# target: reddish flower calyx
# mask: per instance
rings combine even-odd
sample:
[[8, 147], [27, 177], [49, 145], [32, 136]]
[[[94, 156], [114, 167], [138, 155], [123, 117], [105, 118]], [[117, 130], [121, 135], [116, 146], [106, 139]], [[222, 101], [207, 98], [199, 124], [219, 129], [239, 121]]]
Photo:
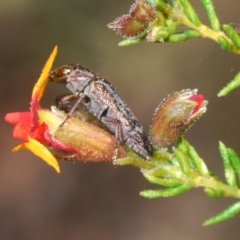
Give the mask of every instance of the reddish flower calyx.
[[155, 21], [156, 17], [156, 13], [155, 6], [149, 3], [145, 0], [136, 0], [136, 2], [132, 5], [130, 9], [129, 14], [125, 15], [123, 15], [107, 25], [109, 28], [115, 31], [121, 36], [125, 38], [128, 38], [137, 37], [143, 33], [145, 32], [151, 22]]
[[103, 129], [98, 126], [82, 120], [76, 116], [78, 116], [77, 112], [82, 110], [77, 110], [73, 117], [69, 118], [64, 124], [63, 126], [59, 127], [62, 122], [66, 119], [67, 114], [61, 111], [54, 107], [52, 107], [52, 112], [47, 111], [43, 110], [39, 112], [39, 117], [45, 120], [45, 122], [49, 128], [49, 132], [46, 137], [49, 141], [53, 142], [53, 146], [55, 150], [54, 155], [58, 158], [65, 160], [80, 161], [89, 161], [94, 162], [107, 161], [111, 162], [115, 154], [117, 153], [116, 158], [121, 158], [126, 156], [127, 152], [125, 148], [122, 144], [118, 143], [115, 137], [107, 131]]

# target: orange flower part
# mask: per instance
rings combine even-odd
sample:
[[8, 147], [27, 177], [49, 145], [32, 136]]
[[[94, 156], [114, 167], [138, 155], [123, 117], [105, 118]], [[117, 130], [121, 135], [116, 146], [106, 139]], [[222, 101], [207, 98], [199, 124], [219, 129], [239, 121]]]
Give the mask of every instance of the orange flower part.
[[30, 104], [31, 105], [30, 112], [22, 112], [8, 113], [5, 117], [5, 121], [15, 125], [13, 132], [13, 138], [23, 140], [24, 143], [17, 146], [12, 149], [13, 152], [17, 151], [21, 149], [27, 149], [29, 150], [55, 169], [59, 174], [60, 169], [57, 161], [50, 151], [46, 148], [44, 144], [48, 144], [44, 139], [44, 135], [48, 127], [43, 123], [39, 125], [39, 120], [37, 111], [41, 108], [39, 102], [44, 92], [48, 82], [47, 77], [50, 71], [55, 57], [57, 53], [57, 46], [56, 46], [50, 56], [43, 69], [40, 77], [34, 87], [32, 94], [32, 98]]

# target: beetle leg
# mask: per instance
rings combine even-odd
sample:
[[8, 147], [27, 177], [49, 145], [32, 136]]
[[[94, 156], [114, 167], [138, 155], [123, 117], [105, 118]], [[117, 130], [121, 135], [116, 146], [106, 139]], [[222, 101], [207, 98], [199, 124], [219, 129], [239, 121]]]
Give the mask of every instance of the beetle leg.
[[57, 107], [61, 109], [61, 106], [64, 104], [74, 100], [77, 99], [77, 100], [71, 108], [71, 109], [67, 114], [66, 118], [65, 119], [60, 125], [59, 127], [62, 127], [65, 123], [72, 115], [76, 109], [77, 108], [84, 97], [84, 94], [78, 95], [74, 94], [76, 95], [66, 95], [61, 98], [56, 98]]
[[71, 95], [67, 94], [69, 95], [64, 94], [66, 95], [61, 95], [57, 97], [56, 96], [55, 103], [56, 105], [59, 110], [64, 110], [64, 111], [69, 108], [71, 107], [72, 109], [72, 106], [67, 106], [66, 108], [66, 104], [67, 104], [77, 99], [78, 97], [78, 96], [73, 94]]
[[68, 119], [70, 117], [79, 105], [83, 98], [84, 98], [84, 94], [82, 94], [78, 96], [74, 99], [76, 99], [78, 97], [77, 101], [76, 101], [71, 109], [68, 113]]
[[58, 152], [59, 153], [53, 153], [54, 157], [56, 157], [58, 159], [69, 161], [76, 161], [74, 160], [78, 159], [78, 155], [76, 154], [69, 154], [67, 155], [66, 153], [62, 153]]
[[117, 160], [118, 152], [119, 141], [122, 142], [123, 142], [123, 133], [122, 129], [121, 122], [116, 119], [115, 118], [116, 124], [115, 136], [117, 140], [115, 145], [115, 149], [113, 157], [113, 164], [117, 165], [115, 164], [117, 164]]
[[109, 125], [113, 125], [115, 128], [114, 132], [113, 132], [117, 141], [116, 141], [114, 154], [112, 160], [113, 158], [113, 164], [116, 164], [116, 162], [118, 154], [118, 144], [119, 146], [120, 142], [124, 142], [123, 129], [121, 122], [117, 119], [104, 116], [106, 117], [102, 117], [102, 122]]

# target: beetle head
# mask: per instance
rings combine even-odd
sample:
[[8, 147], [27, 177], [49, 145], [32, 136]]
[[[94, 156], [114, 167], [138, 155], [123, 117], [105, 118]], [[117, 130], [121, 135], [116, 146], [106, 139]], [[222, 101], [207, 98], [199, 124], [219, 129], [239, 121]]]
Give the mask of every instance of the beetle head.
[[49, 81], [53, 81], [55, 82], [64, 84], [66, 88], [67, 88], [73, 93], [80, 92], [87, 86], [90, 81], [94, 79], [94, 74], [89, 70], [77, 64], [68, 64], [70, 65], [65, 65], [54, 70], [50, 73], [49, 78], [48, 76]]

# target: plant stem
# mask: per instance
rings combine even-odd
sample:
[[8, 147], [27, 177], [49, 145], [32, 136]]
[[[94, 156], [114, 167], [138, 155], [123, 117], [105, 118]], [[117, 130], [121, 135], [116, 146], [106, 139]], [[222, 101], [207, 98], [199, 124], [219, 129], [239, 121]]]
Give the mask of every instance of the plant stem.
[[128, 157], [123, 159], [118, 159], [115, 164], [120, 166], [127, 165], [132, 165], [139, 168], [144, 172], [152, 175], [153, 176], [158, 177], [162, 174], [162, 177], [169, 177], [177, 179], [181, 181], [184, 185], [197, 188], [200, 187], [207, 188], [211, 188], [215, 190], [223, 192], [223, 196], [228, 197], [232, 197], [240, 199], [240, 189], [234, 188], [222, 182], [211, 176], [201, 176], [197, 171], [193, 170], [191, 176], [188, 176], [182, 173], [182, 171], [176, 166], [171, 166], [163, 160], [163, 163], [156, 162], [146, 161], [131, 153], [130, 152]]
[[234, 44], [230, 38], [226, 36], [226, 34], [222, 31], [215, 31], [205, 25], [201, 24], [200, 26], [197, 26], [190, 22], [184, 14], [182, 14], [179, 20], [180, 23], [193, 29], [197, 30], [201, 36], [205, 38], [209, 38], [217, 42], [219, 37], [224, 37], [229, 43], [232, 47], [232, 51], [233, 53], [240, 54], [240, 50], [236, 48]]
[[236, 188], [233, 188], [223, 183], [218, 181], [212, 177], [208, 178], [200, 176], [199, 176], [194, 179], [195, 187], [207, 187], [223, 191], [223, 195], [226, 197], [230, 197], [239, 198], [240, 200], [240, 190]]

